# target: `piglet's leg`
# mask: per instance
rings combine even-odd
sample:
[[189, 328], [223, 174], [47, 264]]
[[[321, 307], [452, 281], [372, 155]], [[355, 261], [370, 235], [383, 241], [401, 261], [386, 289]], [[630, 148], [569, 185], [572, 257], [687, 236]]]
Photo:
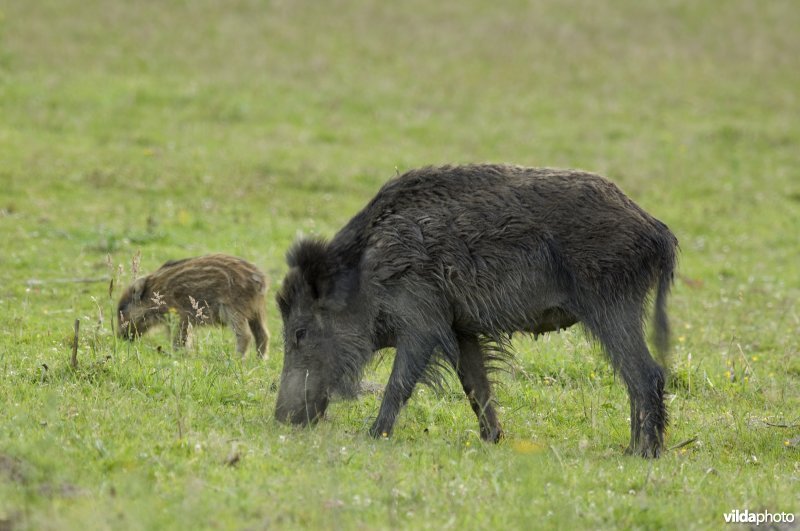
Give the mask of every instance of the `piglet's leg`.
[[244, 359], [250, 342], [250, 335], [249, 326], [246, 318], [236, 315], [231, 320], [230, 325], [236, 336], [236, 350]]
[[189, 319], [185, 316], [181, 316], [176, 330], [169, 330], [172, 327], [168, 327], [168, 332], [172, 337], [172, 343], [174, 348], [181, 348], [185, 346], [189, 335]]
[[248, 320], [249, 327], [255, 340], [257, 350], [262, 359], [268, 359], [269, 355], [269, 333], [263, 323], [263, 319], [260, 314]]

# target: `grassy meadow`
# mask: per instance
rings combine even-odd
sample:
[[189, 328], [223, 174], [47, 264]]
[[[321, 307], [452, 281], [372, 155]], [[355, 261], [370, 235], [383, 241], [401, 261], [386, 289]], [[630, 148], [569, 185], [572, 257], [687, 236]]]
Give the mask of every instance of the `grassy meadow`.
[[[800, 514], [800, 7], [795, 0], [694, 2], [685, 0], [455, 2], [305, 1], [8, 0], [0, 9], [0, 529], [325, 529], [720, 528], [732, 509]], [[307, 431], [276, 424], [273, 413], [282, 360], [281, 322], [272, 297], [286, 269], [283, 253], [298, 235], [332, 236], [393, 174], [424, 165], [485, 161], [586, 169], [607, 175], [644, 208], [669, 225], [681, 242], [680, 270], [669, 304], [674, 331], [666, 456], [653, 462], [627, 456], [629, 406], [621, 380], [578, 328], [539, 339], [517, 337], [515, 363], [497, 377], [496, 393], [506, 437], [498, 446], [481, 443], [473, 413], [451, 374], [442, 390], [418, 387], [389, 440], [372, 441], [366, 431], [381, 402], [377, 392], [330, 406], [326, 421]], [[189, 349], [172, 349], [165, 333], [155, 331], [134, 344], [114, 339], [111, 320], [122, 285], [172, 259], [212, 252], [237, 254], [259, 265], [271, 278], [267, 321], [272, 335], [270, 360], [238, 359], [230, 329], [198, 328]], [[366, 379], [384, 383], [393, 358], [389, 352], [371, 367]], [[80, 319], [77, 370], [70, 367], [74, 320]]]

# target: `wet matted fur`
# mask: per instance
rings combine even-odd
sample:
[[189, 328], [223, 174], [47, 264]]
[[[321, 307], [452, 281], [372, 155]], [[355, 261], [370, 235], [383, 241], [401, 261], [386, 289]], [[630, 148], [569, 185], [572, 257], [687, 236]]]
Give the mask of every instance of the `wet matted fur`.
[[409, 399], [416, 383], [444, 365], [454, 367], [479, 421], [482, 438], [497, 441], [502, 434], [486, 373], [487, 357], [508, 352], [507, 338], [515, 332], [541, 334], [580, 323], [600, 343], [627, 386], [631, 404], [630, 452], [652, 458], [661, 454], [667, 417], [664, 401], [664, 369], [650, 356], [643, 330], [648, 296], [654, 292], [654, 344], [661, 353], [668, 349], [669, 329], [665, 305], [676, 262], [677, 240], [667, 227], [631, 201], [617, 186], [599, 175], [573, 170], [540, 169], [503, 165], [425, 167], [388, 181], [368, 205], [329, 241], [304, 239], [296, 242], [287, 255], [289, 269], [277, 297], [284, 324], [285, 358], [276, 411], [277, 419], [304, 425], [322, 416], [333, 391], [353, 396], [365, 366], [379, 348], [396, 347], [396, 356], [378, 416], [370, 430], [373, 436], [388, 436], [403, 404]]

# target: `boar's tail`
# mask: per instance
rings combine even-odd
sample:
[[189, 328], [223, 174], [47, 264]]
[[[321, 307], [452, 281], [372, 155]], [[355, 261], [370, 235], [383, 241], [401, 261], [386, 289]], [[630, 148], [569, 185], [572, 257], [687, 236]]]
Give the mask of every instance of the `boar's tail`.
[[654, 307], [653, 322], [654, 327], [653, 334], [653, 341], [661, 364], [664, 368], [668, 368], [670, 344], [670, 325], [666, 308], [667, 300], [674, 278], [677, 246], [673, 236], [664, 249], [664, 255], [659, 274]]

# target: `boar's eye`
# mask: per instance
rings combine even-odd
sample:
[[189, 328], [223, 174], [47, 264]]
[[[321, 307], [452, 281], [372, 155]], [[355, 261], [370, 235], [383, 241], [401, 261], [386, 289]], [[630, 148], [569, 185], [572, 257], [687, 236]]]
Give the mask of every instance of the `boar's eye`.
[[304, 328], [300, 328], [295, 331], [295, 335], [296, 345], [298, 345], [299, 347], [300, 342], [306, 335], [306, 329]]

